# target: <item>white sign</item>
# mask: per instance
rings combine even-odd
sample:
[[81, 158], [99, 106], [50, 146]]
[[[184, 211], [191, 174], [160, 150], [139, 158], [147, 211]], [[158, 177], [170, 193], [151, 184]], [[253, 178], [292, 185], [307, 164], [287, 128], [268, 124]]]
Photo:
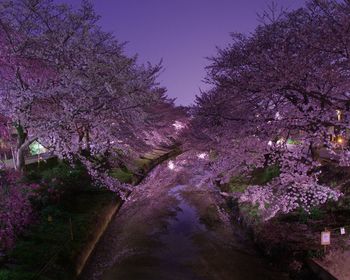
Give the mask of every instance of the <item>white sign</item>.
[[325, 231], [321, 233], [321, 245], [330, 245], [330, 233], [329, 231]]
[[340, 232], [342, 236], [343, 235], [345, 234], [345, 228], [341, 227], [343, 228], [340, 228]]

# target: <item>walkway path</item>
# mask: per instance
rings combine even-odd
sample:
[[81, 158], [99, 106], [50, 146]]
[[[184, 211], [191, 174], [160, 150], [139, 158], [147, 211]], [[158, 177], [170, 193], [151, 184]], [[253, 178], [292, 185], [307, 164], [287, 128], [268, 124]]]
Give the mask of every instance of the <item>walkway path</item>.
[[207, 183], [206, 178], [205, 164], [199, 164], [201, 160], [189, 152], [172, 161], [159, 165], [134, 192], [114, 219], [89, 262], [81, 278], [85, 280], [92, 279], [113, 280], [117, 279], [130, 280], [197, 280], [241, 280], [288, 279], [281, 273], [274, 271], [261, 259], [257, 255], [238, 227], [233, 226], [227, 214], [222, 208], [224, 204], [216, 188]]

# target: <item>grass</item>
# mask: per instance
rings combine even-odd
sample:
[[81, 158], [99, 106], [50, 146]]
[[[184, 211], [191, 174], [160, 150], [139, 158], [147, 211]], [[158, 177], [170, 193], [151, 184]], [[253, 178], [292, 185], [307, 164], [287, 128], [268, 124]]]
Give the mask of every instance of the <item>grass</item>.
[[135, 160], [135, 164], [138, 168], [142, 169], [146, 169], [147, 167], [151, 165], [151, 161], [150, 159], [140, 158]]
[[[275, 178], [275, 177], [279, 176], [280, 171], [278, 167], [274, 165], [263, 168], [257, 168], [253, 170], [249, 176], [241, 176], [243, 175], [234, 176], [231, 178], [228, 184], [224, 184], [220, 186], [220, 189], [225, 192], [238, 193], [244, 193], [248, 186], [253, 185], [265, 185]], [[245, 217], [252, 223], [256, 224], [261, 220], [260, 211], [258, 205], [250, 205], [246, 203], [240, 203], [239, 206], [240, 210]], [[232, 204], [228, 207], [234, 207], [234, 204]], [[270, 205], [265, 205], [267, 209]]]
[[178, 146], [174, 146], [171, 150], [156, 149], [151, 152], [150, 152], [139, 158], [135, 159], [133, 163], [133, 167], [129, 168], [132, 170], [135, 170], [135, 175], [133, 179], [133, 184], [138, 184], [143, 177], [144, 176], [154, 167], [159, 164], [163, 161], [181, 154], [181, 150]]
[[[32, 226], [16, 245], [10, 254], [11, 259], [15, 265], [11, 271], [0, 271], [1, 278], [14, 280], [30, 278], [34, 275], [39, 276], [35, 279], [48, 279], [52, 280], [65, 279], [74, 279], [75, 275], [75, 260], [79, 253], [82, 247], [87, 241], [101, 209], [115, 199], [115, 195], [108, 191], [90, 189], [84, 192], [66, 198], [56, 205], [51, 205], [42, 210], [38, 223]], [[51, 262], [52, 262], [46, 269], [42, 269]], [[37, 274], [42, 270], [42, 274]], [[71, 235], [73, 232], [73, 241]]]
[[[166, 152], [159, 150], [155, 150], [154, 152], [146, 154], [146, 155], [140, 158], [138, 158], [134, 160], [131, 169], [136, 171], [134, 172], [133, 172], [127, 168], [113, 168], [110, 173], [111, 176], [118, 179], [120, 181], [124, 183], [128, 183], [131, 184], [137, 182], [137, 177], [143, 174], [144, 175], [149, 171], [156, 160], [166, 154]], [[135, 174], [139, 174], [140, 175], [135, 175]]]
[[239, 176], [235, 176], [233, 177], [232, 177], [229, 183], [229, 192], [238, 192], [242, 193], [245, 191], [248, 186], [248, 182], [245, 177]]
[[280, 170], [278, 166], [274, 165], [263, 168], [256, 168], [252, 173], [251, 184], [254, 185], [264, 185], [271, 181], [274, 178], [280, 175]]
[[[8, 253], [9, 258], [8, 263], [10, 268], [0, 269], [0, 280], [38, 279], [42, 280], [75, 279], [75, 262], [81, 251], [95, 229], [96, 222], [103, 207], [108, 206], [116, 199], [116, 195], [112, 192], [91, 186], [91, 182], [82, 166], [71, 167], [66, 163], [53, 158], [46, 162], [27, 166], [26, 180], [30, 182], [41, 182], [42, 187], [38, 201], [33, 199], [33, 204], [37, 210], [37, 221], [20, 237], [12, 251]], [[52, 199], [49, 190], [58, 190], [61, 194], [58, 198]]]
[[249, 185], [265, 185], [273, 179], [279, 175], [279, 168], [276, 166], [268, 166], [270, 167], [262, 168], [256, 168], [256, 169], [252, 171], [250, 178], [239, 175], [237, 176], [233, 176], [230, 180], [228, 184], [224, 184], [221, 186], [221, 190], [227, 192], [242, 193], [246, 190]]
[[117, 168], [115, 168], [111, 170], [110, 175], [111, 176], [118, 179], [120, 182], [127, 183], [132, 183], [134, 175], [132, 172], [127, 169]]
[[248, 179], [244, 177], [240, 176], [233, 176], [228, 183], [220, 185], [221, 192], [222, 191], [230, 193], [242, 193], [245, 191], [249, 184], [248, 183]]

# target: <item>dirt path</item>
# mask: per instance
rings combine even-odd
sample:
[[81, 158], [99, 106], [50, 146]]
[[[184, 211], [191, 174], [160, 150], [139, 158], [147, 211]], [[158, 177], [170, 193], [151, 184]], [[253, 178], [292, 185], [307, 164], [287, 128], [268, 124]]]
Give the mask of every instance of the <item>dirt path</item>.
[[187, 153], [180, 156], [175, 160], [165, 163], [159, 166], [151, 173], [143, 184], [137, 188], [114, 219], [89, 262], [81, 278], [85, 280], [89, 279], [158, 280], [172, 279], [185, 280], [226, 280], [274, 279], [279, 280], [288, 279], [284, 274], [274, 271], [258, 256], [239, 229], [234, 227], [225, 211], [219, 207], [224, 204], [216, 188], [207, 183], [204, 165], [200, 168], [199, 159], [193, 154]]

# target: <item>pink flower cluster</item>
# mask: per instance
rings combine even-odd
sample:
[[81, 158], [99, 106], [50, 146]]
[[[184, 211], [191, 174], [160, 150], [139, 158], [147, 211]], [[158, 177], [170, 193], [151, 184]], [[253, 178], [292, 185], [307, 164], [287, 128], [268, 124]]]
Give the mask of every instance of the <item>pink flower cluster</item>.
[[14, 171], [0, 170], [0, 249], [8, 249], [12, 247], [16, 239], [33, 220], [34, 214], [32, 206], [30, 202], [30, 198], [34, 191], [38, 186], [35, 184], [27, 185], [19, 182], [19, 174], [15, 173]]
[[277, 178], [267, 185], [265, 186], [251, 186], [240, 196], [240, 202], [246, 202], [253, 205], [257, 205], [259, 207], [260, 213], [264, 220], [270, 219], [278, 213], [288, 213], [300, 208], [304, 209], [308, 213], [311, 208], [325, 203], [330, 200], [337, 201], [341, 195], [340, 192], [329, 187], [321, 185], [314, 179], [308, 176], [299, 176], [290, 177], [288, 183], [282, 173], [281, 176]]

